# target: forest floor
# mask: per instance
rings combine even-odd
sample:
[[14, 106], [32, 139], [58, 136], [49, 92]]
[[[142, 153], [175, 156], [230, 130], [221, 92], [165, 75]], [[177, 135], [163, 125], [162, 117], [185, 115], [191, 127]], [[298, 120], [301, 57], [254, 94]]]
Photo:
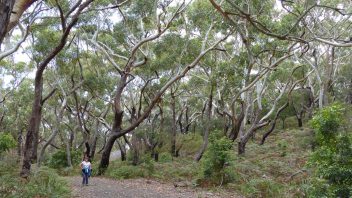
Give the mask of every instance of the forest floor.
[[222, 194], [211, 192], [206, 191], [202, 191], [197, 189], [186, 187], [174, 187], [174, 185], [170, 183], [162, 183], [157, 181], [146, 179], [135, 179], [115, 180], [102, 177], [91, 177], [88, 186], [81, 186], [82, 178], [77, 176], [74, 177], [66, 177], [72, 188], [73, 197], [92, 198], [98, 197], [111, 198], [194, 198], [210, 198], [231, 197], [235, 198], [240, 197], [232, 194]]

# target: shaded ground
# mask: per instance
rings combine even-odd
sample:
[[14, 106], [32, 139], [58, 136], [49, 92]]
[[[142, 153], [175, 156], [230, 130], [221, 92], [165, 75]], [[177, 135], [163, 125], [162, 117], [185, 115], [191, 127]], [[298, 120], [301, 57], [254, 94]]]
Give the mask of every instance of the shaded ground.
[[171, 184], [166, 184], [151, 180], [143, 179], [114, 180], [106, 178], [98, 177], [94, 177], [89, 180], [90, 184], [87, 186], [81, 186], [82, 178], [77, 176], [78, 177], [67, 177], [67, 179], [71, 184], [73, 193], [73, 197], [92, 198], [98, 197], [111, 198], [209, 198], [232, 197], [238, 197], [234, 195], [226, 195], [222, 194], [220, 195], [215, 193], [203, 191], [198, 191], [191, 188], [185, 187], [176, 188]]

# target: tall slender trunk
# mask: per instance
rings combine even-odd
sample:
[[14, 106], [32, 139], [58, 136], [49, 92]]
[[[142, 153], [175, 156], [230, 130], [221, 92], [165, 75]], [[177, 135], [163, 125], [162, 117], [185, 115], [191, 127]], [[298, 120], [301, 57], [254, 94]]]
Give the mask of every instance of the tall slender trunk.
[[67, 163], [69, 167], [72, 167], [71, 151], [71, 149], [70, 142], [68, 141], [66, 141], [66, 155]]
[[139, 161], [140, 155], [140, 150], [139, 152], [140, 143], [138, 139], [140, 138], [135, 135], [137, 134], [133, 134], [132, 137], [132, 150], [131, 148], [132, 154], [132, 165], [136, 166], [137, 164], [138, 166], [140, 159]]
[[211, 88], [211, 90], [209, 96], [207, 112], [207, 120], [205, 124], [205, 129], [203, 139], [203, 143], [201, 148], [197, 154], [196, 155], [194, 159], [195, 161], [199, 161], [202, 157], [207, 147], [208, 143], [209, 140], [208, 140], [210, 129], [211, 115], [212, 111], [213, 93], [215, 86], [216, 85], [212, 85]]
[[184, 133], [188, 133], [189, 131], [190, 125], [191, 125], [189, 121], [189, 108], [190, 107], [186, 106], [185, 115], [186, 122], [186, 126], [184, 132]]
[[171, 143], [171, 155], [175, 157], [176, 157], [176, 137], [177, 133], [176, 122], [176, 102], [175, 93], [171, 91], [171, 101], [172, 117], [172, 126]]
[[35, 81], [34, 102], [33, 101], [32, 112], [30, 118], [27, 132], [26, 137], [22, 167], [21, 174], [20, 172], [21, 177], [28, 177], [29, 175], [32, 161], [33, 153], [34, 153], [38, 152], [35, 149], [34, 145], [38, 143], [36, 138], [38, 131], [39, 125], [41, 120], [41, 116], [42, 102], [41, 104], [43, 86], [42, 71], [41, 73], [39, 69], [36, 74]]
[[96, 120], [95, 127], [95, 129], [92, 141], [90, 145], [91, 145], [90, 155], [89, 153], [89, 155], [91, 159], [93, 159], [95, 154], [95, 151], [97, 147], [98, 136], [99, 132], [99, 120]]
[[[38, 157], [38, 151], [39, 137], [39, 133], [40, 121], [39, 122], [36, 126], [35, 132], [36, 131], [33, 135], [33, 150], [32, 154], [31, 159], [33, 163], [37, 161]], [[40, 108], [40, 114], [39, 112], [40, 118], [41, 121], [41, 117], [42, 113], [41, 114], [42, 108]]]
[[17, 144], [17, 153], [20, 158], [22, 155], [22, 145], [23, 137], [22, 139], [23, 128], [22, 128], [18, 131]]

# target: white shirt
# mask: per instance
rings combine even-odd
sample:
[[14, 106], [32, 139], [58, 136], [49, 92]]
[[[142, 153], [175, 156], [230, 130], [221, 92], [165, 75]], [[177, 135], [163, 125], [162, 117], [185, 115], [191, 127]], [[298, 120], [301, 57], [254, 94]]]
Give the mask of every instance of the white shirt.
[[88, 160], [88, 162], [84, 161], [82, 161], [81, 165], [82, 163], [82, 169], [90, 169], [91, 168], [91, 164]]

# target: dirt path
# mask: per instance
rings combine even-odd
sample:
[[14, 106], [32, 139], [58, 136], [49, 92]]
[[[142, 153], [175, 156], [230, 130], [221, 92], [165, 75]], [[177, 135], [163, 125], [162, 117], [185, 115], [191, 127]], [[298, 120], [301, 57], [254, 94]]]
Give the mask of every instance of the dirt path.
[[80, 177], [67, 177], [67, 179], [71, 184], [73, 193], [73, 197], [92, 198], [210, 198], [233, 197], [237, 197], [230, 195], [220, 195], [215, 193], [203, 191], [197, 191], [191, 188], [176, 188], [171, 184], [166, 184], [155, 181], [144, 179], [115, 180], [99, 177], [94, 177], [89, 180], [90, 184], [87, 186], [81, 186], [82, 178]]

